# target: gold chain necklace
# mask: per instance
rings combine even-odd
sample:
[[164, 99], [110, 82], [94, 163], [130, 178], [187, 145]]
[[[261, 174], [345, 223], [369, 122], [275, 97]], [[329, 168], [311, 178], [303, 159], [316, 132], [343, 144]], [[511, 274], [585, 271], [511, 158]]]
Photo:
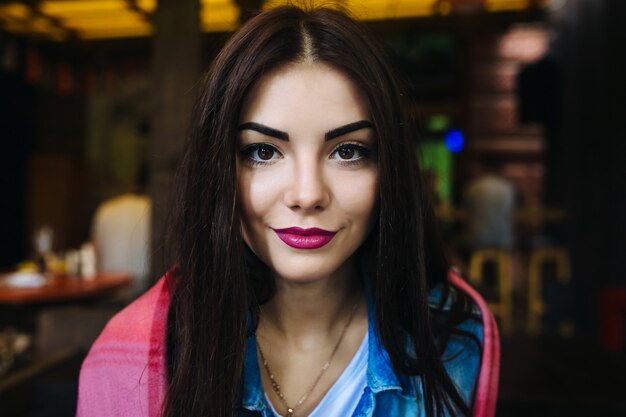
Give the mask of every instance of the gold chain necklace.
[[266, 372], [269, 378], [273, 389], [286, 410], [286, 417], [295, 417], [295, 410], [301, 406], [316, 387], [322, 377], [329, 367], [343, 339], [345, 334], [353, 319], [357, 309], [358, 303], [357, 301], [352, 308], [349, 319], [345, 325], [337, 342], [332, 351], [328, 360], [324, 364], [318, 376], [310, 387], [292, 408], [288, 405], [284, 395], [281, 390], [279, 385], [270, 369], [268, 362], [257, 340], [257, 348]]

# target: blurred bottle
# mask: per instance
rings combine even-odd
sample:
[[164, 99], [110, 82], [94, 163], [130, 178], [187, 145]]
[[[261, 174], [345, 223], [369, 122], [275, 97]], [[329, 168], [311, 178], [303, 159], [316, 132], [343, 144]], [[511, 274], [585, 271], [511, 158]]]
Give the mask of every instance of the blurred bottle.
[[81, 245], [80, 252], [80, 273], [83, 278], [88, 279], [93, 279], [96, 274], [96, 257], [94, 245], [88, 242]]
[[36, 263], [38, 272], [45, 273], [48, 271], [47, 258], [49, 258], [52, 252], [53, 236], [54, 233], [52, 228], [48, 226], [43, 226], [37, 229], [36, 229], [33, 235], [33, 240], [35, 251], [35, 263]]

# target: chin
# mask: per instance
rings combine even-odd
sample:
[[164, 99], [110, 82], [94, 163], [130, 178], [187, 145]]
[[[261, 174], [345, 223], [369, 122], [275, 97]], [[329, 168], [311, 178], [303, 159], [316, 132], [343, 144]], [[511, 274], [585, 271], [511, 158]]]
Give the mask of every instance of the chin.
[[298, 283], [305, 283], [314, 282], [329, 277], [338, 271], [341, 265], [332, 265], [330, 264], [322, 265], [318, 262], [309, 264], [309, 262], [290, 262], [289, 264], [279, 265], [274, 264], [274, 272], [278, 278], [289, 282]]

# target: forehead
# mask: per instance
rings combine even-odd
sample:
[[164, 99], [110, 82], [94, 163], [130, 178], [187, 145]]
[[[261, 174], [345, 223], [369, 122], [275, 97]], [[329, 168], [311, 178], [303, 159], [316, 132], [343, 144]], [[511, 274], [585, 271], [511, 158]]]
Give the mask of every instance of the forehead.
[[243, 105], [240, 122], [253, 121], [266, 124], [273, 127], [287, 129], [296, 125], [309, 125], [314, 124], [321, 128], [329, 129], [359, 120], [369, 119], [369, 114], [365, 100], [357, 87], [345, 74], [329, 65], [317, 62], [287, 64], [272, 71], [262, 77], [249, 93]]

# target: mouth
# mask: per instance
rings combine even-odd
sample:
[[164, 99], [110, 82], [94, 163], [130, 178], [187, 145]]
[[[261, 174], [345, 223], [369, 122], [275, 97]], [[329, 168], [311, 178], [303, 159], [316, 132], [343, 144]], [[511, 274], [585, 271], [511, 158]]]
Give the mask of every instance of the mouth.
[[277, 229], [272, 229], [284, 243], [291, 247], [299, 249], [317, 249], [323, 247], [331, 241], [337, 232], [328, 231], [323, 229], [315, 228], [309, 228], [305, 229], [297, 227], [289, 227], [291, 228]]

